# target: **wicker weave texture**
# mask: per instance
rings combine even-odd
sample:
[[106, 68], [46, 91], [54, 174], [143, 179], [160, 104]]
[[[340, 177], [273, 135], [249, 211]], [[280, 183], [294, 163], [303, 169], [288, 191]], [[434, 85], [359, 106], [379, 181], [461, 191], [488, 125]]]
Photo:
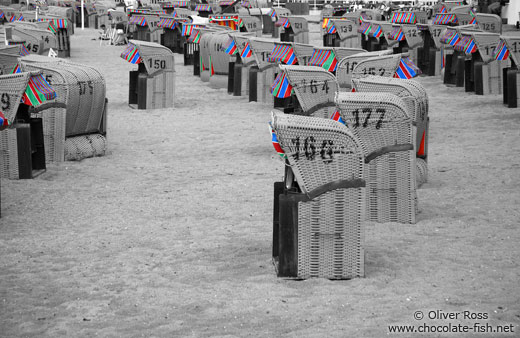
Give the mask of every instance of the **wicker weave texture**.
[[[415, 223], [416, 205], [416, 174], [415, 153], [413, 149], [413, 140], [414, 136], [411, 119], [408, 115], [405, 102], [401, 98], [389, 93], [338, 93], [336, 101], [342, 117], [346, 124], [359, 139], [366, 157], [369, 162], [365, 167], [367, 183], [367, 212], [369, 220], [379, 222]], [[389, 148], [397, 145], [403, 148]]]
[[337, 91], [339, 91], [339, 86], [334, 75], [321, 67], [311, 66], [287, 66], [281, 65], [280, 68], [286, 73], [290, 84], [293, 88], [297, 98], [304, 112], [308, 112], [315, 116], [329, 118], [331, 113], [335, 110], [334, 103], [334, 99]]
[[28, 83], [31, 74], [27, 72], [23, 73], [20, 73], [0, 76], [0, 99], [2, 99], [2, 112], [9, 122], [14, 122], [15, 117], [18, 110], [19, 105]]
[[19, 179], [18, 160], [18, 155], [17, 134], [16, 129], [8, 129], [0, 132], [0, 178], [15, 179]]
[[70, 137], [65, 140], [64, 152], [65, 160], [70, 161], [82, 160], [82, 159], [99, 156], [104, 156], [106, 152], [107, 145], [106, 144], [106, 139], [103, 135], [99, 134], [89, 134], [80, 136]]
[[[326, 192], [309, 201], [298, 203], [298, 278], [321, 277], [333, 279], [342, 279], [364, 276], [364, 234], [363, 223], [365, 216], [365, 187], [341, 188]], [[326, 119], [274, 113], [272, 125], [277, 135], [280, 145], [285, 152], [296, 179], [304, 193], [338, 180], [363, 180], [363, 155], [359, 143], [351, 132], [343, 125], [335, 121]], [[301, 139], [301, 143], [294, 142]]]
[[385, 77], [393, 77], [395, 74], [401, 60], [402, 56], [401, 54], [397, 54], [391, 55], [380, 56], [362, 60], [355, 66], [352, 72], [352, 78], [357, 78], [369, 76], [374, 75]]

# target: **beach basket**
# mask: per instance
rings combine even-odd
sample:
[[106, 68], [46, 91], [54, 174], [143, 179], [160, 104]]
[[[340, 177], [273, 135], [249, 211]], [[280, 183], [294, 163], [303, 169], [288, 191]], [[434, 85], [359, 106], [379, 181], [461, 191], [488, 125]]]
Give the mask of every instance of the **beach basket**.
[[129, 92], [129, 103], [130, 107], [140, 109], [147, 109], [166, 108], [173, 107], [174, 101], [174, 56], [170, 49], [155, 43], [134, 40], [130, 40], [128, 45], [121, 55], [122, 58], [133, 64], [138, 64], [138, 70], [134, 71], [130, 71]]
[[133, 36], [134, 40], [137, 40], [149, 42], [160, 43], [163, 30], [161, 27], [158, 27], [159, 20], [159, 16], [155, 15], [145, 14], [133, 14], [129, 19], [128, 25], [134, 27], [134, 34]]
[[251, 101], [251, 94], [257, 93], [256, 98], [257, 101], [270, 104], [274, 102], [273, 98], [269, 93], [271, 84], [275, 77], [278, 69], [276, 60], [275, 62], [270, 58], [271, 54], [275, 48], [275, 40], [264, 38], [251, 37], [247, 39], [249, 45], [242, 49], [242, 54], [247, 54], [247, 48], [250, 48], [255, 63], [249, 66], [248, 80], [247, 81], [249, 87], [248, 92]]
[[273, 38], [279, 38], [280, 36], [280, 27], [275, 25], [275, 24], [279, 19], [283, 17], [287, 17], [291, 15], [291, 11], [290, 10], [283, 7], [272, 7], [269, 12], [268, 14], [271, 18], [270, 24], [269, 22], [268, 24], [267, 33], [271, 32]]
[[0, 76], [0, 97], [2, 104], [2, 112], [11, 127], [0, 132], [0, 177], [12, 179], [27, 179], [35, 177], [46, 170], [45, 149], [43, 134], [43, 125], [41, 117], [32, 117], [39, 112], [58, 104], [54, 101], [56, 94], [39, 72], [24, 72]]
[[410, 79], [420, 75], [420, 70], [410, 58], [408, 53], [402, 53], [404, 54], [384, 55], [366, 59], [359, 62], [354, 68], [352, 72], [352, 78], [357, 78], [375, 75], [385, 77], [392, 77], [404, 79]]
[[[47, 81], [57, 93], [56, 102], [63, 106], [48, 109], [42, 114], [43, 122], [46, 157], [47, 162], [61, 162], [65, 160], [80, 160], [88, 157], [103, 156], [106, 151], [106, 129], [107, 113], [106, 84], [103, 74], [97, 69], [90, 66], [70, 62], [60, 59], [29, 56], [21, 59], [22, 69], [28, 71], [40, 71]], [[97, 142], [93, 143], [94, 138]]]
[[10, 44], [18, 41], [23, 43], [27, 49], [28, 52], [34, 54], [46, 55], [49, 51], [50, 48], [57, 49], [58, 46], [56, 36], [51, 32], [47, 30], [32, 28], [26, 26], [12, 25], [12, 24], [5, 27], [6, 41]]
[[280, 18], [275, 22], [275, 26], [280, 27], [281, 30], [280, 35], [280, 40], [287, 42], [294, 42], [308, 44], [309, 42], [309, 30], [308, 23], [306, 19], [302, 17], [289, 16]]
[[520, 36], [501, 36], [498, 44], [493, 54], [495, 59], [499, 62], [509, 61], [512, 65], [510, 67], [503, 70], [503, 103], [507, 105], [510, 108], [518, 108], [520, 105], [520, 73], [519, 69], [520, 65], [520, 46]]
[[341, 18], [323, 18], [322, 29], [324, 34], [323, 39], [323, 46], [332, 47], [361, 48], [361, 36], [359, 35], [357, 30], [359, 25], [359, 21], [350, 20]]
[[[364, 251], [365, 185], [363, 174], [363, 154], [359, 142], [345, 126], [335, 121], [326, 119], [273, 113], [272, 123], [273, 139], [285, 158], [295, 182], [291, 188], [287, 188], [278, 196], [279, 210], [279, 224], [275, 224], [273, 236], [273, 250], [278, 276], [302, 279], [317, 277], [333, 279], [347, 279], [364, 276]], [[293, 184], [292, 179], [285, 184]]]
[[356, 54], [346, 57], [342, 59], [338, 60], [338, 64], [336, 72], [336, 76], [339, 84], [341, 88], [351, 88], [351, 81], [354, 69], [359, 63], [367, 59], [381, 56], [386, 55], [391, 55], [393, 50], [383, 50], [385, 51], [365, 52]]
[[400, 98], [390, 93], [350, 93], [338, 92], [336, 99], [336, 103], [342, 118], [345, 123], [360, 140], [365, 157], [365, 177], [367, 184], [367, 213], [369, 221], [384, 222], [416, 223], [416, 158], [414, 148], [414, 138], [411, 118], [408, 113], [406, 103]]

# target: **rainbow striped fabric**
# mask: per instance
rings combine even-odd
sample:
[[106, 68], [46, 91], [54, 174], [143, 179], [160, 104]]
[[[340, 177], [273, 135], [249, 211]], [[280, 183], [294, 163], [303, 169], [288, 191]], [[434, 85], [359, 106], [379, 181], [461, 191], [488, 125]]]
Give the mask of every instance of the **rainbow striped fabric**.
[[336, 110], [331, 116], [331, 119], [335, 121], [339, 122], [345, 125], [346, 125], [345, 121], [343, 120], [339, 111], [340, 110]]
[[274, 8], [271, 8], [269, 12], [268, 11], [268, 15], [272, 18], [276, 18], [276, 12]]
[[27, 87], [23, 95], [22, 99], [22, 103], [31, 106], [38, 106], [47, 101], [52, 100], [56, 98], [56, 93], [53, 89], [41, 74], [30, 77]]
[[360, 26], [359, 25], [358, 32], [366, 35], [370, 32], [371, 28], [371, 23], [369, 22], [363, 22]]
[[294, 65], [298, 63], [298, 61], [294, 53], [294, 51], [291, 45], [290, 45], [279, 44], [274, 46], [272, 53], [269, 55], [268, 59], [270, 62], [274, 62], [278, 61], [285, 64], [290, 65]]
[[209, 66], [210, 76], [211, 76], [215, 75], [215, 71], [213, 66], [212, 59], [211, 55], [209, 55]]
[[447, 8], [443, 5], [441, 5], [439, 12], [439, 13], [444, 14], [448, 12]]
[[232, 55], [236, 54], [237, 50], [236, 44], [233, 38], [231, 37], [230, 36], [224, 48], [225, 53]]
[[187, 41], [192, 43], [196, 43], [199, 44], [201, 40], [201, 34], [199, 30], [195, 30], [189, 37]]
[[194, 25], [183, 24], [181, 30], [181, 35], [184, 36], [190, 36], [193, 30], [194, 26]]
[[326, 29], [327, 28], [330, 21], [330, 18], [323, 18], [322, 25], [322, 29]]
[[233, 4], [235, 2], [232, 0], [221, 0], [223, 1], [219, 1], [219, 6], [229, 6]]
[[147, 25], [147, 22], [145, 17], [143, 16], [134, 15], [130, 17], [128, 24], [135, 24], [143, 27]]
[[273, 146], [275, 150], [280, 157], [285, 160], [287, 157], [285, 153], [281, 147], [278, 140], [275, 132], [270, 122], [269, 123], [269, 130], [271, 135], [272, 141]]
[[212, 23], [219, 24], [217, 25], [229, 27], [233, 30], [237, 30], [241, 27], [243, 26], [242, 20], [237, 16], [235, 15], [217, 15], [210, 17], [209, 22]]
[[122, 58], [133, 64], [138, 64], [142, 62], [138, 49], [138, 47], [130, 43], [129, 43], [126, 49], [122, 52], [121, 57]]
[[248, 42], [247, 41], [240, 55], [241, 58], [247, 58], [252, 56], [252, 51], [250, 46]]
[[460, 40], [460, 38], [458, 34], [455, 30], [446, 30], [446, 32], [444, 36], [440, 38], [440, 42], [444, 44], [448, 44], [452, 46], [455, 46]]
[[417, 22], [416, 16], [415, 13], [411, 12], [394, 12], [392, 16], [391, 21], [392, 23], [407, 24], [416, 24]]
[[286, 98], [291, 96], [293, 88], [289, 83], [289, 82], [286, 76], [285, 72], [280, 72], [276, 78], [272, 86], [270, 91], [272, 95], [278, 98]]
[[476, 52], [477, 51], [477, 47], [472, 37], [468, 35], [464, 35], [454, 47], [455, 50], [463, 52], [467, 54], [471, 54]]
[[455, 14], [437, 14], [433, 20], [433, 22], [431, 23], [438, 25], [447, 25], [451, 23], [458, 23], [457, 18]]
[[0, 131], [5, 129], [9, 127], [11, 123], [5, 118], [4, 114], [0, 111]]
[[179, 7], [184, 8], [188, 7], [190, 6], [190, 2], [188, 1], [178, 1], [173, 3], [174, 7], [179, 8]]
[[334, 21], [329, 21], [327, 26], [326, 29], [326, 34], [333, 34], [337, 33], [337, 30], [333, 22]]
[[204, 11], [208, 12], [212, 11], [211, 6], [206, 4], [198, 4], [197, 6], [196, 4], [195, 11]]
[[11, 72], [11, 74], [21, 73], [21, 69], [18, 63]]
[[53, 19], [49, 21], [49, 23], [48, 30], [54, 33], [55, 33], [59, 30], [57, 29], [66, 29], [68, 24], [66, 19]]
[[389, 39], [399, 41], [403, 41], [405, 38], [404, 34], [400, 26], [398, 27], [394, 27], [390, 33], [389, 35]]
[[284, 17], [280, 17], [275, 23], [275, 26], [279, 27], [288, 28], [290, 27], [290, 23], [288, 18]]
[[26, 46], [24, 45], [26, 44], [21, 44], [20, 55], [21, 56], [25, 56], [30, 54], [30, 53]]
[[394, 78], [405, 79], [410, 79], [415, 77], [421, 73], [420, 69], [415, 65], [411, 59], [407, 57], [403, 57], [400, 61], [399, 65], [394, 76]]
[[509, 57], [510, 53], [506, 45], [506, 42], [503, 40], [501, 40], [497, 47], [495, 49], [493, 53], [495, 60], [502, 61], [507, 60]]
[[337, 60], [333, 51], [331, 50], [318, 49], [314, 49], [313, 53], [308, 63], [309, 66], [317, 66], [321, 67], [330, 72], [336, 71], [337, 67]]
[[177, 25], [177, 21], [173, 18], [160, 18], [159, 22], [157, 24], [158, 28], [159, 27], [165, 28], [173, 30], [176, 26]]
[[0, 10], [0, 19], [3, 19], [5, 16], [4, 12]]
[[381, 37], [383, 33], [382, 28], [381, 26], [376, 24], [372, 24], [371, 27], [371, 31], [368, 35], [376, 38], [380, 38]]

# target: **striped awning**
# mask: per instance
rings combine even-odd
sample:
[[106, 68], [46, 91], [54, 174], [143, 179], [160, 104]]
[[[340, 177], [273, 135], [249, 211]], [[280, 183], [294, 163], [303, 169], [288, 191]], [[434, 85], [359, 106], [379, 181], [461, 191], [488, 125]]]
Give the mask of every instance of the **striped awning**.
[[52, 32], [55, 33], [59, 30], [57, 29], [66, 29], [68, 25], [67, 20], [65, 19], [53, 19], [49, 20], [49, 25], [47, 29]]
[[280, 17], [275, 23], [275, 26], [280, 27], [289, 28], [290, 26], [290, 22], [288, 18], [284, 17]]
[[314, 49], [313, 53], [308, 63], [309, 66], [316, 66], [321, 67], [330, 72], [336, 71], [337, 67], [337, 60], [333, 51], [332, 50]]
[[0, 10], [0, 19], [4, 18], [5, 16], [4, 12]]
[[463, 35], [460, 39], [458, 43], [454, 45], [454, 49], [458, 51], [463, 52], [467, 54], [471, 54], [476, 52], [477, 51], [477, 47], [475, 43], [473, 38], [469, 35]]
[[133, 14], [150, 14], [150, 10], [146, 9], [129, 9], [128, 8], [127, 13], [129, 16]]
[[366, 35], [369, 33], [371, 27], [371, 23], [369, 22], [364, 22], [359, 26], [358, 31], [358, 32]]
[[376, 38], [380, 38], [382, 36], [383, 32], [381, 25], [373, 24], [372, 23], [370, 33], [369, 31], [368, 35]]
[[247, 0], [242, 0], [240, 3], [242, 7], [247, 8], [251, 8], [254, 6]]
[[244, 25], [242, 21], [238, 16], [234, 15], [235, 16], [224, 15], [220, 15], [218, 16], [214, 16], [210, 17], [209, 22], [217, 24], [221, 26], [225, 26], [229, 27], [233, 30], [237, 30]]
[[[337, 30], [333, 22], [333, 21], [327, 19], [327, 23], [325, 27], [324, 27], [326, 34], [333, 34], [337, 33]], [[325, 22], [325, 19], [324, 20]]]
[[142, 60], [139, 53], [138, 47], [131, 43], [129, 43], [125, 50], [121, 53], [121, 58], [122, 58], [129, 62], [133, 64], [138, 64], [142, 62]]
[[405, 38], [404, 34], [400, 26], [398, 27], [394, 27], [390, 33], [389, 35], [389, 39], [399, 41], [403, 41]]
[[188, 8], [190, 6], [190, 2], [188, 1], [176, 1], [172, 3], [175, 8]]
[[230, 36], [226, 44], [223, 48], [224, 52], [230, 55], [233, 55], [237, 53], [237, 47], [235, 42], [233, 38], [231, 37]]
[[21, 44], [20, 55], [21, 56], [25, 56], [30, 54], [30, 53], [26, 46], [24, 45], [26, 44]]
[[56, 93], [53, 89], [41, 74], [39, 75], [35, 75], [30, 77], [27, 87], [22, 97], [22, 103], [31, 106], [38, 106], [42, 104], [47, 101], [52, 100], [56, 98]]
[[399, 65], [394, 76], [394, 78], [406, 79], [410, 79], [415, 77], [421, 74], [421, 70], [417, 67], [409, 57], [403, 57], [400, 61]]
[[273, 48], [273, 52], [269, 55], [268, 60], [272, 62], [280, 62], [289, 65], [294, 65], [298, 63], [298, 61], [294, 53], [294, 51], [291, 45], [279, 44]]
[[177, 21], [173, 18], [160, 18], [160, 19], [157, 25], [159, 27], [170, 29], [172, 29], [173, 30], [176, 26], [177, 25]]
[[293, 88], [289, 83], [289, 81], [287, 78], [286, 73], [282, 71], [278, 75], [273, 84], [270, 91], [272, 95], [278, 98], [285, 98], [290, 97], [292, 92]]
[[440, 38], [440, 42], [444, 44], [448, 44], [452, 46], [454, 46], [459, 42], [460, 38], [458, 34], [455, 30], [451, 30], [447, 29], [444, 35]]
[[4, 115], [0, 110], [0, 131], [1, 131], [5, 129], [11, 125], [11, 123]]
[[143, 27], [148, 25], [145, 17], [143, 16], [138, 15], [134, 15], [130, 17], [128, 24], [135, 24]]
[[206, 4], [200, 4], [195, 7], [195, 11], [204, 11], [208, 12], [212, 11], [211, 6]]
[[187, 41], [191, 43], [196, 43], [196, 44], [200, 43], [201, 38], [201, 34], [199, 30], [195, 29], [189, 37]]
[[504, 40], [501, 40], [497, 47], [495, 49], [493, 53], [495, 60], [502, 61], [507, 60], [509, 57], [510, 53]]
[[222, 0], [224, 1], [219, 1], [219, 6], [229, 6], [233, 4], [235, 2], [232, 0]]
[[433, 20], [432, 24], [443, 25], [447, 25], [451, 23], [457, 23], [457, 18], [455, 14], [437, 14]]
[[192, 35], [194, 29], [200, 28], [204, 27], [200, 25], [188, 24], [182, 24], [181, 33], [182, 36], [191, 36], [191, 33]]
[[391, 21], [392, 23], [405, 24], [415, 24], [417, 23], [417, 19], [415, 13], [411, 12], [394, 12], [392, 16]]

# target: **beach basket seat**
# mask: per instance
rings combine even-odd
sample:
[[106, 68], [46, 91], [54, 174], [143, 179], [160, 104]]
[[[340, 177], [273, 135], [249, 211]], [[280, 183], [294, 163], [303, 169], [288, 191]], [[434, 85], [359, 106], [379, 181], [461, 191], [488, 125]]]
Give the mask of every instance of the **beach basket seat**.
[[281, 73], [279, 73], [279, 87], [273, 88], [273, 94], [280, 95], [283, 89], [277, 90], [277, 88], [285, 88], [286, 92], [293, 93], [296, 99], [297, 104], [294, 104], [295, 108], [292, 112], [294, 114], [320, 117], [328, 119], [335, 110], [335, 105], [334, 100], [336, 93], [339, 89], [339, 86], [334, 75], [321, 67], [311, 66], [296, 66], [280, 65]]
[[493, 53], [494, 58], [499, 62], [509, 61], [511, 65], [509, 68], [505, 68], [503, 72], [503, 77], [502, 81], [503, 85], [503, 103], [507, 105], [510, 108], [516, 108], [520, 106], [520, 47], [520, 36], [516, 36], [501, 36], [498, 44]]
[[354, 93], [338, 92], [336, 101], [341, 117], [344, 122], [360, 140], [365, 157], [365, 177], [367, 184], [367, 213], [369, 221], [382, 222], [396, 222], [412, 224], [416, 222], [416, 158], [414, 148], [414, 138], [412, 126], [412, 120], [407, 110], [406, 103], [400, 98], [390, 93]]
[[356, 92], [391, 93], [401, 98], [407, 106], [407, 110], [412, 119], [415, 137], [414, 146], [415, 152], [417, 157], [416, 161], [417, 167], [417, 188], [427, 181], [427, 166], [429, 125], [428, 109], [429, 111], [428, 96], [424, 87], [418, 81], [375, 76], [370, 76], [365, 78], [353, 79], [353, 87]]
[[130, 107], [138, 109], [149, 109], [168, 108], [173, 107], [174, 101], [174, 55], [171, 50], [156, 43], [134, 40], [130, 40], [127, 47], [120, 56], [132, 64], [138, 64], [138, 69], [134, 71], [130, 71], [129, 92], [129, 103]]
[[46, 159], [48, 163], [82, 159], [90, 157], [106, 155], [106, 127], [107, 115], [106, 82], [101, 71], [93, 67], [66, 61], [61, 59], [28, 56], [21, 59], [21, 66], [24, 71], [40, 71], [45, 78], [57, 93], [56, 102], [61, 103], [62, 107], [49, 108], [42, 114]]
[[272, 123], [273, 141], [277, 150], [286, 160], [287, 167], [297, 183], [283, 190], [277, 197], [279, 209], [278, 220], [273, 230], [273, 254], [278, 276], [302, 279], [317, 277], [333, 279], [347, 279], [364, 276], [364, 254], [365, 184], [363, 177], [363, 153], [359, 142], [349, 129], [336, 121], [319, 118], [273, 113]]
[[22, 42], [30, 53], [43, 55], [48, 53], [50, 48], [57, 49], [58, 46], [56, 37], [51, 31], [31, 28], [26, 26], [22, 27], [14, 25], [9, 25], [5, 27], [6, 39], [9, 44], [18, 42]]
[[46, 170], [45, 149], [43, 134], [43, 125], [41, 117], [34, 117], [38, 112], [60, 105], [55, 102], [56, 94], [47, 82], [40, 72], [24, 72], [0, 76], [0, 92], [3, 118], [9, 127], [0, 133], [0, 178], [25, 179], [32, 178]]
[[280, 37], [280, 41], [290, 42], [294, 42], [308, 44], [309, 42], [309, 29], [307, 20], [304, 17], [289, 16], [285, 17], [281, 17], [275, 22], [275, 26], [281, 28]]
[[357, 64], [364, 60], [384, 55], [392, 55], [392, 50], [385, 50], [383, 51], [365, 52], [352, 55], [339, 60], [337, 65], [336, 76], [339, 84], [341, 88], [351, 88], [351, 83], [352, 75], [353, 71]]
[[361, 37], [358, 33], [359, 20], [351, 20], [344, 18], [324, 18], [322, 23], [323, 41], [323, 46], [332, 47], [361, 48]]

